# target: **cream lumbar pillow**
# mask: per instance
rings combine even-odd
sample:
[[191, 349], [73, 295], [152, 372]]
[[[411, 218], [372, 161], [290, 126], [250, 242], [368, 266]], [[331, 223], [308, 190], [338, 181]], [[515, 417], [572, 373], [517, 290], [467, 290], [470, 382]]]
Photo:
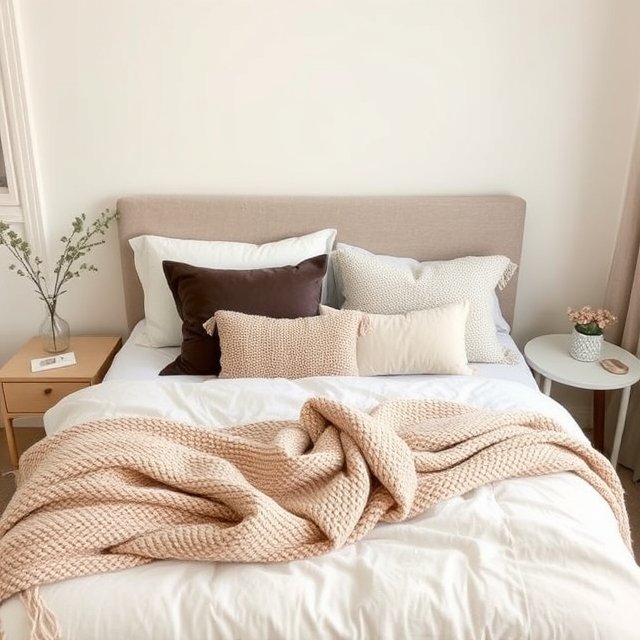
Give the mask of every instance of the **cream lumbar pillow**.
[[343, 309], [355, 309], [372, 314], [395, 314], [432, 308], [463, 300], [469, 300], [469, 312], [465, 336], [467, 358], [469, 362], [488, 362], [509, 363], [513, 362], [512, 356], [499, 343], [493, 318], [495, 289], [504, 287], [518, 267], [505, 256], [471, 256], [447, 261], [425, 262], [412, 264], [400, 264], [359, 249], [355, 251], [339, 249], [331, 254], [336, 283], [344, 300]]
[[364, 329], [363, 314], [356, 311], [320, 316], [292, 319], [279, 319], [230, 311], [219, 311], [202, 326], [211, 336], [217, 327], [221, 349], [221, 378], [297, 378], [317, 376], [359, 376], [356, 347], [359, 333]]
[[190, 240], [148, 235], [137, 236], [128, 241], [134, 252], [135, 268], [144, 292], [145, 334], [137, 340], [139, 345], [157, 347], [174, 346], [182, 344], [182, 322], [176, 308], [172, 294], [164, 275], [162, 264], [165, 260], [184, 263], [197, 267], [224, 269], [255, 269], [295, 265], [309, 258], [328, 253], [332, 250], [336, 234], [336, 229], [327, 229], [260, 245], [241, 242]]
[[[360, 375], [365, 376], [411, 374], [435, 374], [470, 375], [474, 372], [468, 365], [465, 346], [465, 329], [469, 308], [468, 301], [459, 301], [445, 306], [393, 315], [366, 314], [367, 331], [357, 340], [357, 361]], [[320, 315], [339, 314], [346, 312], [320, 305]]]

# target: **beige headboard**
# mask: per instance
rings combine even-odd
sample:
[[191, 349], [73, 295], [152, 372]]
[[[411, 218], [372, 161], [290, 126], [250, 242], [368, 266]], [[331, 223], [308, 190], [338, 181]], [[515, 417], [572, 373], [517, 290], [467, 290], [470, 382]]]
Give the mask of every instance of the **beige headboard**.
[[[505, 255], [518, 264], [520, 260], [525, 212], [525, 201], [515, 196], [478, 196], [456, 197], [411, 196], [338, 197], [270, 196], [150, 196], [122, 197], [118, 202], [119, 219], [118, 224], [127, 318], [130, 330], [144, 316], [143, 293], [135, 270], [133, 254], [127, 240], [138, 235], [149, 234], [180, 238], [242, 241], [256, 243], [268, 242], [325, 228], [336, 228], [338, 241], [356, 245], [376, 253], [430, 260], [448, 259], [469, 255]], [[499, 295], [503, 316], [512, 324], [517, 284], [517, 274]]]

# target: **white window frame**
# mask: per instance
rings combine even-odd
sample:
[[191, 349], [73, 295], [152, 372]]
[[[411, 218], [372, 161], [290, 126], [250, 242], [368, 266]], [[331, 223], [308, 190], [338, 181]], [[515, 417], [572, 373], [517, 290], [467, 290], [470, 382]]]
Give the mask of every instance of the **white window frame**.
[[23, 72], [19, 47], [19, 42], [13, 0], [0, 0], [0, 133], [7, 176], [8, 193], [0, 193], [0, 219], [10, 223], [19, 223], [24, 225], [25, 233], [36, 253], [44, 258], [46, 251], [42, 220], [42, 213], [35, 162], [24, 88]]
[[7, 182], [7, 192], [0, 190], [0, 207], [20, 207], [20, 202], [15, 173], [12, 149], [7, 116], [7, 110], [5, 104], [2, 78], [0, 75], [0, 141], [2, 145], [2, 152]]

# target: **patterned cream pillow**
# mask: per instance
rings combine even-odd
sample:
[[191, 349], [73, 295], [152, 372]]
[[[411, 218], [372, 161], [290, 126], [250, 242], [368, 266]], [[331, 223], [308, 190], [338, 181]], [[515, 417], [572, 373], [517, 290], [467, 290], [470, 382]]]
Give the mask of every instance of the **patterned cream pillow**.
[[395, 314], [436, 307], [463, 300], [468, 300], [470, 307], [465, 336], [468, 362], [488, 362], [509, 363], [513, 361], [510, 355], [499, 343], [493, 319], [495, 289], [504, 287], [517, 267], [505, 256], [466, 257], [447, 261], [428, 262], [405, 264], [361, 250], [355, 251], [340, 248], [332, 253], [332, 259], [336, 283], [344, 299], [343, 309], [355, 309], [372, 314]]
[[217, 327], [221, 348], [221, 378], [297, 378], [317, 376], [359, 376], [356, 349], [357, 339], [363, 325], [363, 314], [356, 311], [346, 313], [290, 319], [279, 319], [230, 311], [219, 311], [202, 326], [211, 336]]
[[[391, 315], [366, 314], [367, 331], [357, 339], [357, 361], [360, 376], [413, 374], [435, 374], [470, 375], [474, 373], [468, 365], [465, 346], [465, 330], [469, 307], [467, 300], [435, 308]], [[320, 315], [351, 313], [320, 305]]]

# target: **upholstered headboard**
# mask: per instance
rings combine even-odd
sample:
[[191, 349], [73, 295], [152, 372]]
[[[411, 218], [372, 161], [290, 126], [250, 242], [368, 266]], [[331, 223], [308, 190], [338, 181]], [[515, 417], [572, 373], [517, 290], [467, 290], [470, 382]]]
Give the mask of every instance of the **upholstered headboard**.
[[[145, 234], [194, 239], [238, 241], [264, 243], [325, 228], [336, 228], [338, 241], [356, 245], [376, 253], [415, 258], [419, 260], [439, 260], [471, 255], [506, 255], [516, 263], [520, 262], [525, 211], [525, 201], [515, 196], [477, 196], [455, 197], [415, 196], [337, 197], [275, 196], [148, 196], [122, 197], [118, 202], [119, 219], [118, 223], [127, 317], [130, 330], [144, 315], [143, 292], [135, 270], [133, 252], [128, 242], [130, 238]], [[517, 274], [499, 295], [503, 316], [512, 324], [517, 284]]]

